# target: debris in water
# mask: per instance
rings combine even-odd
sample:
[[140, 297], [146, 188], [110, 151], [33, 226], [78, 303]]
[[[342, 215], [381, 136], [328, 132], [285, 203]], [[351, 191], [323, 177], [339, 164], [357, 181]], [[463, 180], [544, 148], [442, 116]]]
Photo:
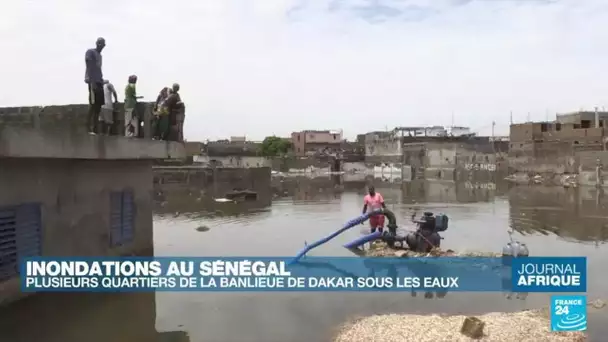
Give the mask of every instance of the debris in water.
[[199, 232], [206, 232], [210, 230], [210, 228], [204, 225], [202, 225], [198, 227], [195, 229]]
[[595, 309], [600, 309], [607, 305], [606, 304], [603, 300], [599, 299], [596, 299], [590, 303]]

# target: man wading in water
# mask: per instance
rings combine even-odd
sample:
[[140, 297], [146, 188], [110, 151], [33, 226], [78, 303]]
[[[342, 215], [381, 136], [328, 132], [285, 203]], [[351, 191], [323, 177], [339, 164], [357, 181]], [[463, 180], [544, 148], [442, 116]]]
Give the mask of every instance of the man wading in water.
[[[370, 212], [382, 208], [386, 208], [383, 198], [381, 194], [376, 192], [374, 186], [369, 186], [368, 190], [369, 192], [364, 198], [364, 204], [362, 212], [364, 214], [368, 211], [368, 207]], [[371, 233], [373, 233], [378, 229], [381, 233], [384, 226], [385, 215], [375, 215], [370, 217], [369, 221], [371, 229]]]

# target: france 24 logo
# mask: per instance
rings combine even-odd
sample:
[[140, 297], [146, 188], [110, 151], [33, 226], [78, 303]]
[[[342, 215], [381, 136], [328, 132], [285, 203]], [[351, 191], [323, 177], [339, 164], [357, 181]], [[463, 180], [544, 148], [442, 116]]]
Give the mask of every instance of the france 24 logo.
[[587, 328], [587, 306], [586, 296], [573, 296], [551, 296], [551, 331], [585, 331]]

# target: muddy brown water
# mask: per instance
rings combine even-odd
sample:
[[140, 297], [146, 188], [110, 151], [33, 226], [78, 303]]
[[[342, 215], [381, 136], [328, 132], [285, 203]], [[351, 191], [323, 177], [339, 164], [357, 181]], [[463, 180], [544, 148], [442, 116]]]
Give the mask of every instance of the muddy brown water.
[[[545, 307], [549, 305], [549, 294], [530, 294], [524, 299], [508, 299], [501, 293], [449, 293], [443, 298], [425, 298], [424, 294], [347, 293], [162, 293], [153, 294], [85, 294], [37, 295], [0, 310], [0, 341], [124, 342], [238, 342], [330, 341], [339, 326], [350, 319], [367, 315], [387, 313], [448, 313], [471, 314]], [[594, 189], [575, 189], [532, 187], [510, 187], [504, 184], [419, 181], [402, 185], [379, 182], [376, 187], [404, 227], [412, 212], [425, 210], [445, 212], [450, 218], [450, 228], [445, 232], [442, 247], [457, 250], [499, 251], [509, 239], [509, 229], [513, 230], [513, 237], [527, 244], [532, 255], [588, 256], [588, 299], [608, 298], [605, 271], [608, 258], [605, 242], [608, 238], [608, 197]], [[327, 179], [284, 181], [280, 194], [271, 202], [245, 203], [237, 207], [215, 206], [197, 198], [193, 189], [166, 195], [157, 207], [154, 223], [155, 254], [159, 256], [292, 256], [303, 246], [305, 241], [313, 241], [330, 233], [361, 212], [364, 183]], [[340, 246], [361, 234], [361, 230], [354, 229], [313, 251], [311, 255], [348, 256], [349, 252]], [[608, 316], [604, 310], [590, 310], [588, 329], [592, 341], [603, 341], [608, 331]]]

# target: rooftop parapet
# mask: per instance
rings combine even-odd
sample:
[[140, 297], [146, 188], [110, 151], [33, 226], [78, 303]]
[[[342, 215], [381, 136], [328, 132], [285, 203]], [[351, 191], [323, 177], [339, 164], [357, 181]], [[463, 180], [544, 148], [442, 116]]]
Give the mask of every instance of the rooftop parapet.
[[[151, 103], [140, 103], [138, 108], [144, 115], [144, 138], [129, 138], [122, 136], [114, 136], [92, 135], [88, 134], [86, 124], [88, 112], [88, 105], [77, 105], [34, 107], [10, 107], [0, 108], [0, 158], [48, 158], [83, 159], [181, 159], [186, 157], [183, 143], [151, 140], [150, 124], [151, 116]], [[116, 127], [122, 127], [122, 121], [117, 120]]]

